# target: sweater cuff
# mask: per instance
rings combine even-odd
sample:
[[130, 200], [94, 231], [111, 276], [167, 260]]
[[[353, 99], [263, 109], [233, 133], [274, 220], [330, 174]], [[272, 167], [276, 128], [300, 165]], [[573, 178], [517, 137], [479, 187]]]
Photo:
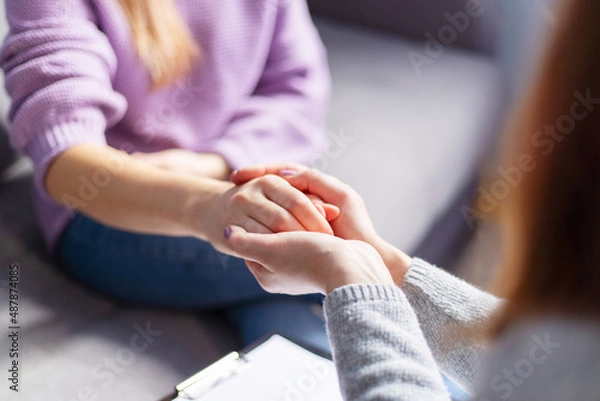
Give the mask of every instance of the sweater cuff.
[[431, 275], [438, 273], [434, 271], [440, 269], [421, 259], [417, 258], [413, 258], [412, 263], [409, 268], [404, 278], [404, 285], [421, 286], [425, 283], [431, 282]]
[[336, 289], [327, 296], [324, 302], [325, 309], [334, 310], [346, 304], [368, 301], [397, 301], [404, 300], [405, 296], [399, 288], [395, 286], [379, 284], [352, 284]]
[[419, 315], [424, 304], [428, 304], [430, 308], [434, 306], [453, 319], [462, 321], [466, 319], [475, 322], [489, 318], [502, 305], [502, 300], [478, 288], [455, 276], [420, 259], [415, 258], [405, 277], [404, 284], [400, 287]]
[[475, 287], [461, 279], [419, 258], [414, 258], [412, 263], [405, 276], [403, 284], [401, 288], [406, 292], [410, 292], [410, 290], [418, 288], [425, 293], [430, 294], [440, 294], [445, 293], [451, 286], [453, 292], [460, 292], [460, 290], [466, 290], [464, 287], [471, 289], [475, 289]]
[[408, 296], [415, 290], [438, 297], [442, 294], [449, 299], [450, 294], [456, 296], [471, 297], [484, 294], [489, 297], [490, 295], [485, 293], [475, 286], [454, 275], [419, 258], [414, 258], [412, 263], [408, 270], [401, 288]]
[[96, 110], [87, 112], [85, 117], [58, 123], [51, 127], [44, 133], [33, 139], [24, 149], [24, 153], [31, 158], [35, 166], [34, 181], [38, 194], [46, 200], [54, 201], [48, 194], [45, 187], [45, 176], [50, 165], [58, 155], [72, 147], [81, 144], [95, 144], [104, 146], [107, 144], [105, 135], [106, 125], [106, 121], [102, 113]]

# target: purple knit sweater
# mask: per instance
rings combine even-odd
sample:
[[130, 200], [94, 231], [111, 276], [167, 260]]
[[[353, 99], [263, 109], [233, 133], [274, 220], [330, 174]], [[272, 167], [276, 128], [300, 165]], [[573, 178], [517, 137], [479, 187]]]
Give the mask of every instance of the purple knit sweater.
[[13, 101], [9, 117], [12, 123], [12, 144], [35, 162], [36, 204], [44, 236], [51, 251], [69, 221], [71, 213], [51, 200], [44, 189], [43, 178], [49, 164], [58, 154], [77, 144], [88, 143], [107, 145], [130, 152], [150, 152], [173, 148], [219, 153], [235, 168], [258, 163], [285, 161], [309, 163], [324, 142], [324, 117], [330, 86], [325, 51], [311, 20], [304, 0], [174, 0], [203, 51], [203, 61], [192, 74], [175, 85], [158, 91], [150, 91], [150, 74], [138, 57], [132, 45], [128, 22], [116, 0], [6, 0], [7, 15], [11, 30], [0, 53], [0, 62], [6, 74], [6, 87]]

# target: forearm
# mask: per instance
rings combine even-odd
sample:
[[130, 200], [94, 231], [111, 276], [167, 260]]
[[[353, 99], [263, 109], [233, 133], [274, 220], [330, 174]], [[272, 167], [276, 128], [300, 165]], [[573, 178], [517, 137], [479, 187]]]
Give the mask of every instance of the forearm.
[[171, 149], [152, 153], [133, 153], [131, 156], [135, 159], [163, 169], [185, 174], [216, 179], [226, 182], [232, 170], [223, 157], [217, 154], [211, 153], [197, 153], [189, 150], [181, 149]]
[[492, 315], [501, 306], [501, 301], [495, 297], [478, 289], [462, 280], [420, 259], [414, 259], [382, 240], [378, 240], [376, 248], [382, 257], [397, 285], [402, 287], [420, 323], [427, 341], [439, 366], [445, 374], [467, 389], [472, 389], [474, 378], [474, 369], [485, 346], [484, 342], [476, 337], [482, 331]]
[[443, 385], [442, 379], [415, 316], [402, 291], [393, 286], [371, 285], [353, 285], [338, 289], [326, 298], [325, 309], [327, 320], [327, 328], [330, 335], [334, 358], [340, 379], [342, 392], [346, 400], [398, 400], [402, 399], [419, 400], [450, 400]]
[[481, 335], [493, 314], [501, 307], [503, 301], [490, 294], [482, 291], [460, 279], [415, 257], [405, 276], [402, 288], [415, 312], [427, 341], [438, 364], [444, 373], [467, 389], [472, 389], [474, 381], [474, 370], [486, 345], [484, 341], [476, 336]]
[[379, 238], [376, 248], [382, 257], [396, 284], [402, 288], [415, 312], [435, 358], [442, 370], [465, 388], [472, 388], [475, 367], [485, 346], [484, 341], [475, 337], [485, 330], [485, 325], [501, 305], [501, 301], [492, 295], [482, 291], [462, 280], [418, 258], [412, 258]]
[[208, 178], [197, 177], [161, 169], [136, 160], [124, 153], [112, 148], [93, 145], [79, 145], [68, 150], [57, 157], [48, 170], [45, 181], [46, 188], [49, 194], [55, 201], [77, 210], [107, 225], [129, 231], [178, 236], [195, 236], [206, 240], [209, 228], [201, 223], [209, 220], [211, 203], [217, 195], [231, 188], [231, 184]]

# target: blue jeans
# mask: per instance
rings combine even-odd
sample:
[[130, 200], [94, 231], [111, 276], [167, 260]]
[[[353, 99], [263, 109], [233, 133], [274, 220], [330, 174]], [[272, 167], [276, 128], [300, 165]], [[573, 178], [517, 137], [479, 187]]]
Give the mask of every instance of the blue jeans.
[[329, 351], [329, 344], [326, 334], [324, 322], [315, 312], [322, 300], [320, 295], [301, 297], [277, 296], [266, 293], [258, 284], [247, 268], [243, 260], [225, 255], [215, 250], [209, 243], [193, 238], [183, 238], [131, 233], [112, 229], [82, 215], [77, 214], [67, 228], [57, 246], [57, 253], [64, 267], [76, 277], [104, 294], [127, 303], [198, 310], [203, 309], [224, 309], [228, 317], [237, 328], [244, 343], [249, 344], [271, 332], [275, 331], [321, 350]]

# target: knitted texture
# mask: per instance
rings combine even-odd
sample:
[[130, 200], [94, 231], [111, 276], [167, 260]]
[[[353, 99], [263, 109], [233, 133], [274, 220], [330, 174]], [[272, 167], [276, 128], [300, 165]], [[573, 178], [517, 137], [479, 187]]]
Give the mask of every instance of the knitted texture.
[[392, 286], [372, 285], [354, 285], [339, 288], [325, 299], [325, 310], [334, 360], [338, 371], [342, 393], [346, 400], [445, 400], [449, 400], [443, 381], [430, 350], [422, 333], [414, 313], [402, 291]]
[[501, 300], [436, 267], [416, 257], [407, 274], [402, 288], [416, 313], [426, 339], [440, 368], [447, 376], [466, 389], [472, 389], [475, 382], [474, 372], [485, 344], [473, 337], [481, 333], [489, 319], [501, 305]]
[[378, 285], [353, 285], [339, 288], [325, 299], [325, 314], [335, 362], [344, 398], [349, 401], [385, 401], [398, 400], [423, 401], [450, 400], [443, 386], [438, 366], [470, 391], [474, 401], [566, 401], [596, 401], [600, 392], [600, 321], [589, 319], [577, 319], [560, 316], [548, 316], [516, 322], [489, 348], [468, 333], [482, 327], [501, 305], [502, 301], [419, 259], [415, 259], [402, 288]]

